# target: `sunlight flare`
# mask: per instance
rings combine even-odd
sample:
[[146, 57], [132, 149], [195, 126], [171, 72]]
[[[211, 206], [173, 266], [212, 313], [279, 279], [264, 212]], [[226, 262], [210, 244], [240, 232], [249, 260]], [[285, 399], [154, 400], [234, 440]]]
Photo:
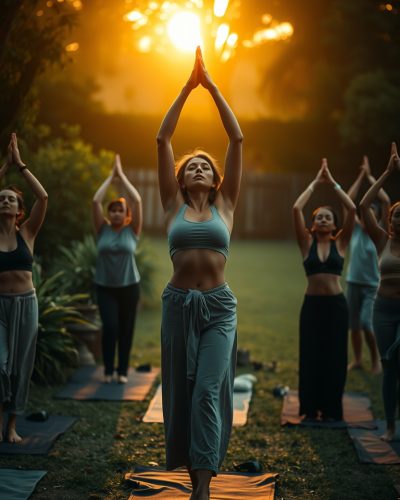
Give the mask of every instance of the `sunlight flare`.
[[200, 19], [195, 13], [182, 11], [173, 15], [168, 23], [167, 32], [170, 39], [177, 49], [184, 52], [193, 52], [198, 45], [202, 45], [201, 30]]

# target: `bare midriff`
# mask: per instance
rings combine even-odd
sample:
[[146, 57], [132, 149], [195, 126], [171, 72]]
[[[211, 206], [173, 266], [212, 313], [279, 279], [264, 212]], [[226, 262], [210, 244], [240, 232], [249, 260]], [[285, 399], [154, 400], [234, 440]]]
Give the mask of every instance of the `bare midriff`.
[[175, 253], [172, 260], [174, 270], [172, 278], [170, 282], [174, 287], [185, 289], [196, 289], [204, 291], [217, 287], [225, 282], [224, 273], [226, 260], [223, 254], [213, 250], [203, 249], [190, 249], [186, 250], [181, 250]]
[[342, 289], [340, 281], [340, 276], [333, 274], [323, 273], [319, 273], [314, 275], [308, 276], [308, 285], [306, 291], [306, 295], [337, 295], [342, 293]]
[[32, 273], [29, 271], [19, 271], [5, 271], [0, 273], [0, 294], [14, 294], [23, 293], [28, 291], [34, 288], [32, 278]]
[[386, 277], [381, 278], [380, 285], [378, 290], [378, 294], [384, 297], [389, 298], [393, 298], [400, 299], [400, 277], [396, 276], [396, 277]]

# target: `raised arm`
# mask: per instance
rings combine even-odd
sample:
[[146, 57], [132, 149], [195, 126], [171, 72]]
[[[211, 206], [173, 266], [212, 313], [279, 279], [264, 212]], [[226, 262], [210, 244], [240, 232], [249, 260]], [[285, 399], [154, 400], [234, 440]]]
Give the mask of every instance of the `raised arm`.
[[37, 178], [31, 173], [26, 165], [21, 158], [18, 146], [17, 137], [15, 133], [12, 133], [10, 142], [12, 163], [18, 168], [21, 175], [25, 180], [31, 190], [34, 194], [36, 198], [28, 218], [21, 226], [21, 228], [28, 238], [33, 240], [37, 235], [44, 220], [46, 212], [48, 200], [48, 195], [47, 193]]
[[293, 206], [293, 219], [296, 238], [301, 251], [303, 255], [306, 255], [309, 249], [310, 243], [312, 238], [310, 233], [306, 227], [303, 210], [310, 198], [316, 186], [323, 181], [323, 168], [322, 165], [315, 178], [297, 199]]
[[180, 191], [175, 175], [175, 161], [171, 141], [173, 135], [175, 130], [183, 107], [189, 95], [193, 89], [199, 85], [199, 70], [198, 72], [199, 61], [197, 53], [193, 69], [189, 79], [167, 112], [161, 124], [160, 130], [157, 135], [158, 165], [158, 171], [160, 195], [164, 211], [169, 211], [176, 200], [177, 195]]
[[223, 181], [220, 190], [225, 202], [233, 211], [236, 206], [239, 194], [242, 171], [242, 151], [243, 135], [238, 122], [233, 112], [212, 79], [205, 67], [200, 48], [198, 47], [196, 54], [199, 59], [200, 81], [203, 87], [207, 89], [212, 97], [216, 105], [220, 115], [222, 123], [229, 139], [229, 143], [226, 154]]
[[400, 160], [397, 151], [396, 143], [393, 142], [391, 146], [391, 154], [387, 168], [385, 170], [374, 184], [370, 188], [364, 196], [360, 203], [360, 207], [366, 230], [376, 246], [378, 254], [380, 254], [386, 244], [389, 235], [379, 224], [374, 214], [370, 209], [372, 203], [377, 196], [384, 183], [394, 170], [400, 166]]
[[143, 220], [142, 205], [142, 201], [141, 197], [139, 193], [129, 180], [123, 171], [119, 155], [117, 153], [115, 160], [115, 169], [114, 177], [118, 177], [121, 181], [122, 187], [126, 196], [127, 202], [131, 210], [132, 214], [132, 218], [131, 225], [132, 229], [137, 236], [140, 236], [142, 229]]
[[328, 168], [326, 159], [323, 160], [324, 170], [324, 177], [327, 183], [332, 186], [343, 208], [343, 224], [341, 230], [336, 237], [336, 240], [339, 248], [343, 253], [349, 244], [354, 227], [356, 212], [356, 206], [350, 197], [335, 180]]
[[0, 169], [0, 183], [2, 179], [3, 179], [7, 172], [9, 168], [12, 164], [12, 139], [10, 139], [10, 142], [7, 149], [7, 158], [6, 160]]
[[366, 156], [364, 156], [363, 159], [363, 163], [361, 164], [359, 173], [353, 184], [350, 187], [347, 192], [347, 193], [351, 200], [355, 203], [358, 194], [363, 180], [367, 175], [367, 165], [366, 161], [368, 161]]
[[98, 189], [95, 194], [92, 201], [92, 207], [93, 221], [95, 228], [96, 233], [100, 232], [101, 227], [106, 221], [104, 215], [102, 203], [107, 190], [111, 184], [114, 177], [115, 170], [114, 166], [116, 161], [114, 161], [113, 169], [109, 177], [108, 176]]
[[[388, 216], [390, 208], [391, 201], [389, 196], [382, 186], [381, 189], [378, 191], [377, 198], [379, 200], [381, 207], [381, 214], [379, 222], [378, 220], [379, 225], [385, 229], [388, 233]], [[368, 164], [368, 169], [366, 175], [367, 179], [371, 186], [377, 181], [372, 175]]]

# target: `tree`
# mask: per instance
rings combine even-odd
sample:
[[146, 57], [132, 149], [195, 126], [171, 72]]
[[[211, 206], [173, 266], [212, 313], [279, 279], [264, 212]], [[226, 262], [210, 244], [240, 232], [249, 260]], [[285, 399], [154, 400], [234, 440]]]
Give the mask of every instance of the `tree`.
[[28, 95], [37, 76], [45, 71], [51, 64], [59, 63], [65, 60], [64, 38], [72, 27], [77, 17], [77, 11], [70, 3], [48, 2], [41, 0], [5, 0], [1, 5], [0, 28], [0, 110], [0, 148], [4, 148], [8, 141], [9, 135], [23, 112], [24, 104]]
[[388, 144], [398, 136], [400, 128], [400, 89], [397, 83], [391, 81], [383, 71], [376, 71], [358, 75], [350, 83], [345, 94], [345, 111], [339, 122], [339, 131], [345, 143], [350, 144], [374, 144], [378, 146]]

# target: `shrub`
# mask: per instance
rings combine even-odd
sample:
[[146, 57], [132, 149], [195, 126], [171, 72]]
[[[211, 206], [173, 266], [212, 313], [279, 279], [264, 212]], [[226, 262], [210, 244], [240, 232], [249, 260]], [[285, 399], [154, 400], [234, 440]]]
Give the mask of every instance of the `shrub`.
[[75, 308], [73, 304], [86, 296], [77, 294], [73, 295], [60, 293], [63, 276], [62, 272], [57, 273], [46, 279], [42, 277], [40, 265], [34, 264], [33, 277], [38, 300], [39, 314], [39, 324], [35, 364], [32, 377], [33, 381], [41, 385], [50, 385], [65, 382], [69, 369], [78, 365], [78, 353], [73, 337], [65, 328], [65, 323], [86, 323]]

